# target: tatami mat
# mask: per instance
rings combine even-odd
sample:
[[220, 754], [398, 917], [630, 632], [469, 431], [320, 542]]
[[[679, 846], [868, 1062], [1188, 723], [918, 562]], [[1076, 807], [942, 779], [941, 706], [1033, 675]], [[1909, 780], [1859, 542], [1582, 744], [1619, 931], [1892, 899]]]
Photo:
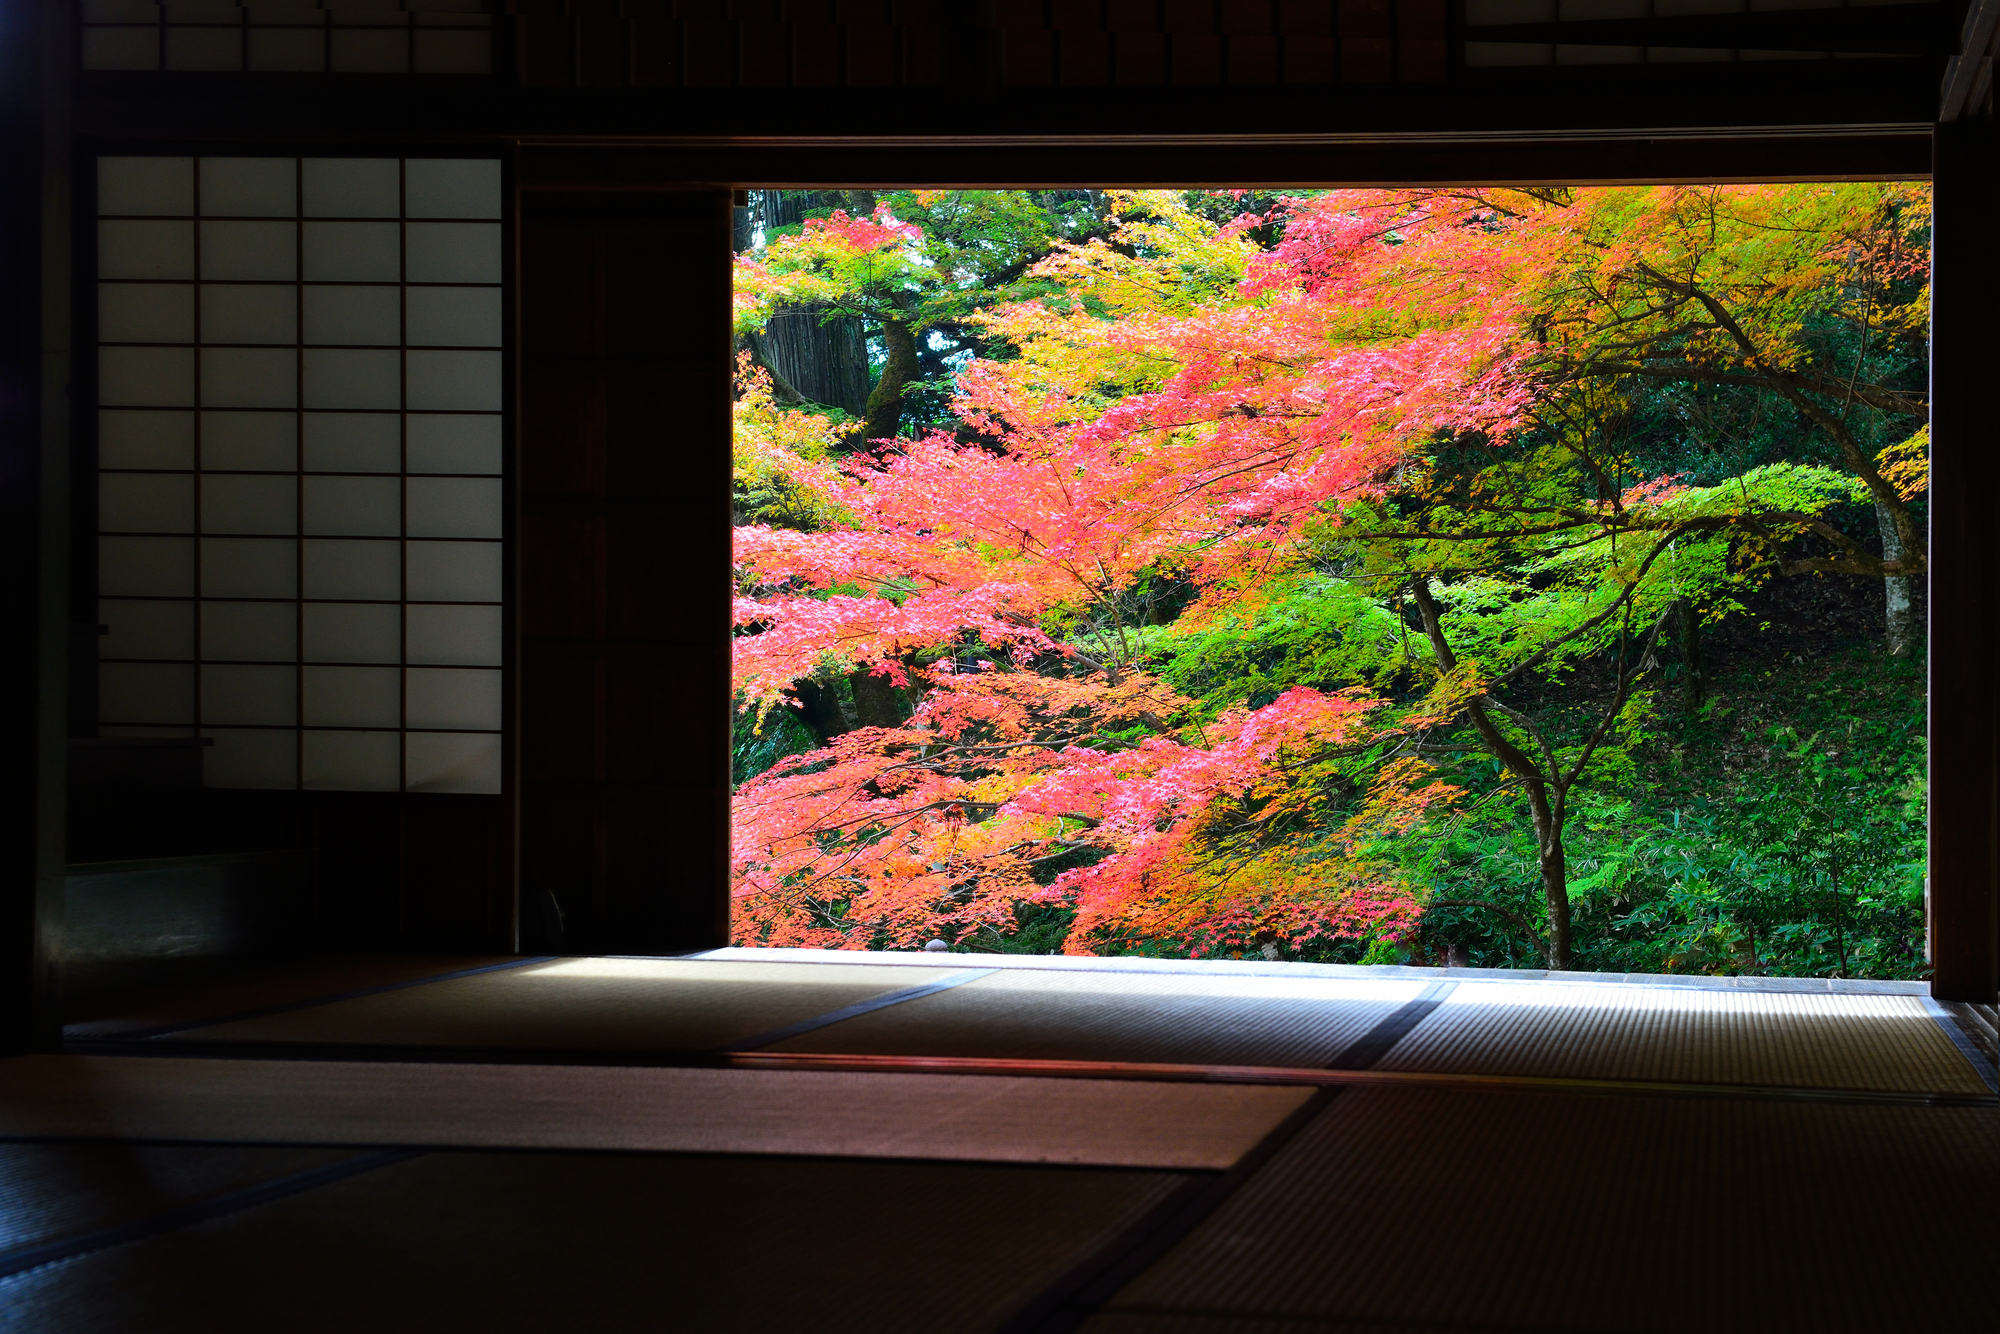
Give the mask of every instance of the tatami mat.
[[350, 1159], [357, 1153], [348, 1149], [62, 1142], [58, 1143], [0, 1143], [0, 1255], [45, 1242], [132, 1222], [295, 1173]]
[[241, 1015], [369, 988], [404, 984], [453, 972], [514, 962], [507, 956], [351, 955], [312, 958], [216, 978], [87, 998], [64, 1007], [65, 1036], [74, 1039], [93, 1039]]
[[0, 1137], [120, 1138], [217, 1142], [716, 1152], [1079, 1164], [1209, 1170], [1227, 1168], [1305, 1100], [1311, 1091], [1294, 1087], [935, 1075], [571, 1066], [230, 1060], [187, 1058], [29, 1056], [0, 1062]]
[[874, 997], [935, 980], [892, 968], [572, 957], [198, 1029], [161, 1039], [572, 1050], [703, 1051]]
[[[885, 965], [698, 959], [568, 958], [395, 986], [436, 974], [377, 960], [246, 980], [129, 1003], [120, 1014], [72, 1025], [71, 1038], [142, 1031], [144, 1023], [206, 1011], [250, 1016], [196, 1024], [150, 1039], [175, 1043], [437, 1048], [526, 1054], [541, 1051], [685, 1054], [747, 1045], [779, 1053], [1298, 1067], [1320, 1067], [1421, 990], [1422, 979], [1010, 968], [992, 972]], [[1916, 996], [1466, 979], [1377, 1064], [1384, 1071], [1742, 1085], [1979, 1096], [1991, 1090]], [[335, 983], [395, 989], [313, 1003], [314, 986]], [[787, 1037], [785, 1029], [894, 997], [896, 1002]], [[944, 981], [950, 988], [899, 998]], [[425, 960], [465, 968], [481, 961]]]
[[1420, 982], [1019, 971], [1000, 973], [771, 1045], [769, 1051], [1282, 1066], [1324, 1066], [1358, 1037], [1420, 992]]
[[426, 1155], [222, 1219], [55, 1265], [0, 1285], [6, 1329], [41, 1334], [225, 1334], [480, 1331], [486, 1334], [653, 1331], [939, 1334], [990, 1330], [1055, 1275], [1150, 1208], [1183, 1179], [1162, 1173], [930, 1164], [571, 1155], [454, 1153]]
[[[1713, 1327], [1778, 1331], [1969, 1329], [1991, 1327], [1992, 1294], [1969, 1276], [1987, 1274], [2000, 1239], [2000, 1114], [1992, 1110], [1668, 1099], [1604, 1100], [1563, 1094], [1370, 1090], [1344, 1092], [1201, 1226], [1108, 1302], [1106, 1310], [1150, 1317], [1171, 1313], [1364, 1327], [1664, 1332]], [[1174, 1325], [1103, 1321], [1102, 1334], [1174, 1329]]]
[[1377, 1065], [1385, 1070], [1757, 1085], [1883, 1091], [1984, 1094], [1991, 1091], [1916, 997], [1732, 991], [1605, 986], [1465, 982]]

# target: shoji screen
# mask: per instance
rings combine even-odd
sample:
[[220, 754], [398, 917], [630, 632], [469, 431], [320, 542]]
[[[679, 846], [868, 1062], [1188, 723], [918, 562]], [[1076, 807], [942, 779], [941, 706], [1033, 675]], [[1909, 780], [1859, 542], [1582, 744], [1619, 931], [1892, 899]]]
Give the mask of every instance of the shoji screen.
[[101, 157], [97, 177], [99, 514], [100, 732], [109, 735], [203, 735], [208, 786], [497, 793], [502, 773], [502, 200], [499, 162], [481, 159], [170, 157]]

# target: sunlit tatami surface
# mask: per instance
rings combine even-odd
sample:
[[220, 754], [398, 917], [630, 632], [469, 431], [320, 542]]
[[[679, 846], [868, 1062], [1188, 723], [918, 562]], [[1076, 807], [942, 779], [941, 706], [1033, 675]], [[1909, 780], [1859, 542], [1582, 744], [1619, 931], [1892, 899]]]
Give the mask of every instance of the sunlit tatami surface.
[[1607, 986], [1466, 982], [1379, 1063], [1378, 1069], [1503, 1075], [1979, 1094], [1989, 1091], [1979, 1075], [1916, 996]]
[[69, 1015], [66, 1052], [0, 1061], [0, 1328], [44, 1334], [135, 1330], [652, 1330], [1198, 1334], [1670, 1331], [1714, 1325], [1784, 1332], [1979, 1328], [1991, 1323], [1987, 1260], [2000, 1244], [2000, 1106], [1988, 1052], [1914, 984], [1622, 978], [1292, 966], [1254, 962], [729, 951], [679, 959], [337, 959], [90, 1002]]
[[583, 958], [552, 960], [369, 995], [179, 1030], [163, 1040], [326, 1043], [529, 1049], [616, 1049], [646, 1051], [703, 1051], [927, 981], [890, 968], [645, 959]]
[[996, 972], [955, 987], [770, 1044], [770, 1051], [1283, 1066], [1325, 1066], [1347, 1045], [1423, 989], [1421, 982], [1353, 982], [1319, 979], [1020, 970]]
[[1086, 960], [999, 967], [978, 955], [933, 956], [923, 967], [840, 954], [765, 963], [734, 950], [724, 958], [577, 958], [436, 968], [431, 981], [387, 980], [380, 961], [362, 960], [350, 978], [322, 963], [311, 976], [325, 991], [302, 999], [264, 977], [245, 979], [239, 994], [220, 984], [135, 998], [127, 1021], [97, 1003], [69, 1034], [84, 1040], [136, 1034], [143, 1042], [223, 1052], [232, 1044], [513, 1053], [595, 1052], [671, 1058], [737, 1050], [782, 1054], [1312, 1068], [1330, 1066], [1351, 1043], [1422, 994], [1436, 994], [1434, 1006], [1369, 1064], [1394, 1072], [1980, 1095], [1991, 1089], [1920, 996], [1886, 989], [1831, 991], [1427, 977], [1275, 968], [1262, 972], [1159, 961], [1144, 971]]

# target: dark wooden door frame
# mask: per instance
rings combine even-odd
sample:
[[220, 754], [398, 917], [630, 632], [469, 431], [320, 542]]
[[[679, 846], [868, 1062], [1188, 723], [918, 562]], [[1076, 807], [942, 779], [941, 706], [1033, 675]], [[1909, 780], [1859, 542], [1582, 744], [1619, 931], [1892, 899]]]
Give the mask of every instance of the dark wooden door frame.
[[[1215, 139], [796, 139], [474, 136], [487, 151], [497, 142], [519, 147], [517, 184], [522, 196], [593, 193], [615, 214], [611, 195], [792, 185], [1375, 184], [1919, 178], [1936, 171], [1940, 241], [1936, 262], [1933, 464], [1932, 706], [1932, 914], [1939, 998], [1991, 1002], [2000, 988], [2000, 730], [1988, 653], [1996, 596], [1990, 558], [1982, 557], [1980, 500], [2000, 477], [1982, 390], [1992, 362], [1986, 318], [1997, 292], [1992, 246], [1980, 230], [2000, 196], [1990, 124], [1948, 125], [1933, 140], [1932, 127], [1912, 124], [1602, 134], [1258, 137]], [[29, 747], [9, 753], [8, 869], [0, 900], [0, 1046], [13, 1051], [55, 1039], [46, 956], [60, 927], [60, 906], [34, 850], [62, 820], [62, 780]], [[699, 727], [711, 791], [673, 834], [705, 846], [646, 881], [672, 901], [616, 905], [632, 927], [590, 948], [648, 949], [718, 943], [727, 929], [727, 763], [715, 740], [725, 728]], [[12, 456], [28, 465], [8, 482], [20, 523], [7, 525], [11, 539], [35, 536], [33, 437], [40, 413], [31, 389]], [[8, 736], [35, 736], [36, 665], [50, 650], [18, 643], [10, 675], [22, 707], [10, 711]], [[9, 137], [10, 179], [35, 179], [36, 144], [47, 127], [25, 106]], [[11, 309], [31, 312], [41, 270], [34, 247], [13, 250], [9, 289], [26, 298]], [[30, 319], [4, 359], [9, 374], [39, 382], [43, 366]], [[709, 600], [727, 576], [727, 533], [696, 561]], [[691, 269], [714, 273], [727, 261], [728, 228], [716, 226], [707, 253], [687, 255]], [[715, 457], [728, 448], [725, 415], [710, 407], [701, 454]], [[728, 652], [726, 624], [713, 621], [715, 642], [693, 651], [710, 677]], [[15, 235], [40, 223], [26, 191], [6, 213]], [[19, 580], [14, 581], [18, 619], [32, 619], [36, 580]], [[675, 856], [670, 840], [643, 839], [633, 849], [644, 860]], [[532, 736], [535, 719], [523, 715], [518, 735]]]
[[2000, 998], [2000, 745], [1996, 744], [1995, 616], [2000, 612], [1995, 576], [1993, 498], [2000, 483], [2000, 453], [1990, 387], [1996, 352], [1993, 313], [2000, 284], [1992, 219], [2000, 198], [2000, 159], [1990, 118], [1941, 125], [1936, 136], [1931, 375], [1932, 407], [1929, 621], [1929, 888], [1934, 994], [1938, 999], [1990, 1003]]
[[[1996, 292], [1996, 262], [1979, 229], [2000, 197], [1992, 124], [1982, 120], [1941, 127], [1874, 127], [1863, 130], [1475, 138], [1448, 136], [1175, 143], [958, 140], [853, 141], [845, 140], [521, 141], [522, 188], [546, 192], [587, 191], [601, 195], [708, 187], [973, 185], [999, 187], [1201, 183], [1206, 179], [1301, 185], [1532, 182], [1586, 183], [1938, 178], [1939, 249], [1934, 271], [1933, 485], [1931, 617], [1930, 915], [1937, 998], [1989, 1002], [2000, 999], [2000, 709], [1995, 708], [1990, 625], [2000, 606], [1990, 558], [1982, 552], [1980, 499], [2000, 483], [2000, 458], [1978, 386], [1990, 374], [1992, 335], [1985, 326]], [[728, 832], [724, 818], [715, 836], [726, 857]], [[713, 891], [726, 919], [727, 885]]]
[[1635, 184], [1924, 178], [1933, 168], [1931, 125], [1900, 123], [1883, 125], [1640, 131], [1465, 134], [1330, 134], [1191, 136], [913, 136], [860, 139], [840, 137], [519, 137], [518, 171], [523, 190], [641, 191], [698, 188], [786, 188], [1377, 187], [1466, 184]]

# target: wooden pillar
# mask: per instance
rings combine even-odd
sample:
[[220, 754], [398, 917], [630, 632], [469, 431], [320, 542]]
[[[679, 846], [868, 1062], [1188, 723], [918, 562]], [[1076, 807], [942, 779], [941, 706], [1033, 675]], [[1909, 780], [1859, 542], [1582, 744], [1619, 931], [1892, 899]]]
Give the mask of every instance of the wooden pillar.
[[59, 1039], [56, 957], [60, 947], [65, 773], [66, 572], [69, 349], [68, 77], [70, 31], [64, 6], [24, 3], [0, 8], [0, 627], [0, 827], [0, 1054], [53, 1046]]
[[521, 892], [524, 948], [581, 953], [675, 953], [726, 943], [730, 696], [730, 198], [722, 191], [546, 192], [525, 194], [521, 221], [518, 588]]
[[1942, 123], [1935, 139], [1932, 346], [1932, 463], [1930, 501], [1929, 686], [1929, 864], [1935, 997], [1986, 1003], [2000, 998], [2000, 710], [1996, 710], [1996, 558], [1995, 497], [2000, 494], [2000, 416], [1994, 412], [1993, 375], [2000, 343], [1993, 321], [2000, 289], [1995, 212], [2000, 196], [1993, 121], [1983, 118]]

